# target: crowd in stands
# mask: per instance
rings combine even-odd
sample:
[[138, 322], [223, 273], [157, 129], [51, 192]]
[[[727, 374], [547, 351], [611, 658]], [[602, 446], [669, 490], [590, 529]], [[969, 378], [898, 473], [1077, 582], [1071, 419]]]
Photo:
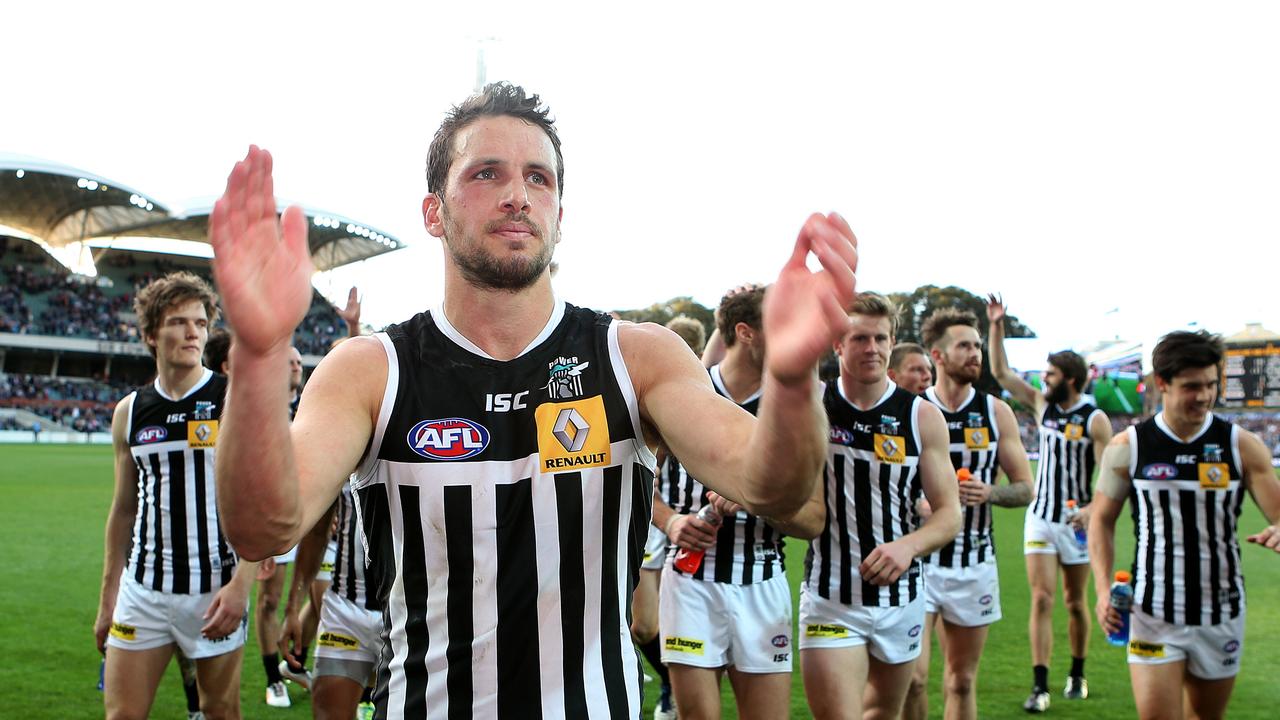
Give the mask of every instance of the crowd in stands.
[[[56, 423], [80, 432], [108, 432], [115, 403], [129, 391], [124, 384], [17, 374], [0, 374], [0, 406], [25, 409]], [[19, 429], [23, 427], [10, 418], [6, 418], [3, 429]]]

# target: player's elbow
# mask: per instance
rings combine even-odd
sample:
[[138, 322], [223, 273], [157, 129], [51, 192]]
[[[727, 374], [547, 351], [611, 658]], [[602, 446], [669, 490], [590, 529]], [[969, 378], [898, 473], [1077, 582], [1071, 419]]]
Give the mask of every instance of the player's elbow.
[[285, 553], [296, 544], [297, 526], [280, 521], [273, 521], [263, 518], [236, 518], [234, 514], [229, 517], [224, 517], [223, 524], [224, 533], [239, 557], [247, 561], [256, 562]]

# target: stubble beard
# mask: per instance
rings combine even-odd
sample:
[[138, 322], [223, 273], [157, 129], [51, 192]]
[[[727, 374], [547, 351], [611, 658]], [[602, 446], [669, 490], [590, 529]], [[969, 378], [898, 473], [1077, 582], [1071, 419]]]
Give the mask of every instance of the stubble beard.
[[[546, 231], [523, 214], [488, 223], [482, 228], [485, 234], [497, 231], [502, 225], [511, 222], [518, 222], [528, 225], [534, 238], [542, 243], [540, 250], [532, 257], [518, 256], [507, 259], [499, 259], [485, 249], [483, 240], [467, 235], [446, 213], [442, 212], [445, 229], [445, 248], [466, 281], [473, 286], [482, 289], [497, 290], [515, 293], [524, 290], [536, 283], [551, 262], [559, 228], [553, 228], [549, 236]], [[449, 238], [463, 238], [459, 243]]]

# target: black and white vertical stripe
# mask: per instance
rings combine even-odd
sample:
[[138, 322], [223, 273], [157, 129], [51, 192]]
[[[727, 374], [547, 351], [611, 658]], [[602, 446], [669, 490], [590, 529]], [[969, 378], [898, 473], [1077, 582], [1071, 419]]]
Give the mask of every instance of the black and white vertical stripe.
[[[920, 441], [917, 422], [919, 407], [925, 400], [891, 384], [877, 405], [863, 412], [843, 397], [838, 380], [828, 386], [823, 396], [831, 430], [828, 459], [822, 478], [827, 520], [820, 536], [811, 541], [806, 560], [805, 585], [823, 598], [847, 605], [897, 607], [915, 600], [920, 591], [920, 566], [918, 560], [893, 585], [877, 586], [862, 579], [857, 566], [878, 546], [895, 540], [913, 531], [918, 523], [915, 505], [922, 493], [918, 470]], [[874, 435], [886, 419], [895, 419], [906, 445], [902, 463], [886, 462], [878, 458], [874, 446]]]
[[[1068, 500], [1074, 500], [1082, 507], [1090, 502], [1092, 479], [1095, 462], [1092, 439], [1089, 433], [1090, 424], [1098, 408], [1082, 399], [1077, 405], [1065, 411], [1050, 402], [1042, 416], [1039, 431], [1039, 458], [1037, 468], [1035, 495], [1030, 511], [1048, 521], [1058, 523], [1065, 522], [1064, 515]], [[1069, 439], [1065, 430], [1072, 425], [1079, 425], [1081, 430], [1079, 439]]]
[[330, 591], [346, 599], [357, 606], [370, 610], [381, 610], [376, 595], [369, 591], [366, 580], [366, 555], [359, 526], [354, 496], [349, 484], [344, 484], [338, 500], [336, 522], [337, 529], [336, 552], [331, 579]]
[[[951, 462], [956, 471], [966, 467], [971, 473], [970, 482], [980, 482], [993, 487], [997, 479], [999, 430], [996, 421], [995, 397], [972, 388], [968, 397], [955, 412], [951, 412], [937, 397], [936, 388], [930, 387], [925, 394], [926, 399], [941, 410], [948, 426]], [[961, 531], [954, 540], [928, 556], [924, 562], [945, 567], [967, 567], [995, 559], [992, 545], [993, 521], [991, 503], [984, 504], [964, 507]], [[987, 449], [970, 449], [966, 444], [965, 429], [985, 428], [988, 441]]]
[[[1165, 425], [1162, 413], [1129, 430], [1132, 488], [1129, 497], [1136, 541], [1133, 573], [1136, 606], [1147, 614], [1175, 625], [1213, 625], [1238, 616], [1244, 605], [1244, 582], [1236, 528], [1245, 494], [1236, 425], [1211, 415], [1198, 436], [1185, 444]], [[1210, 488], [1201, 483], [1198, 467], [1216, 452], [1206, 449], [1207, 444], [1216, 445], [1219, 459], [1227, 468], [1227, 479], [1221, 488]]]

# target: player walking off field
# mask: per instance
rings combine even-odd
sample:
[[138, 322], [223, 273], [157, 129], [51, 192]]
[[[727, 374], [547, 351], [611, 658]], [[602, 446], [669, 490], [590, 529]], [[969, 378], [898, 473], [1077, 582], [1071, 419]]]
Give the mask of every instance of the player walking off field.
[[[924, 397], [942, 412], [948, 430], [952, 468], [970, 474], [958, 487], [963, 514], [961, 530], [954, 541], [925, 558], [924, 578], [926, 619], [922, 640], [922, 654], [917, 662], [903, 716], [909, 720], [926, 717], [931, 632], [939, 627], [939, 645], [944, 651], [943, 692], [946, 718], [976, 718], [977, 671], [989, 627], [1003, 617], [993, 536], [992, 506], [1022, 507], [1031, 500], [1030, 470], [1012, 409], [1003, 401], [973, 387], [981, 375], [982, 352], [976, 317], [970, 312], [944, 307], [926, 319], [921, 332], [936, 369], [937, 384], [924, 391]], [[997, 471], [1003, 469], [1009, 484], [997, 485]]]
[[134, 303], [143, 339], [156, 361], [156, 380], [119, 401], [111, 423], [115, 456], [115, 491], [106, 526], [103, 581], [95, 633], [99, 649], [106, 653], [104, 700], [106, 718], [143, 718], [149, 714], [161, 676], [176, 647], [196, 664], [201, 710], [208, 719], [239, 718], [239, 680], [247, 623], [247, 600], [257, 563], [242, 563], [222, 532], [214, 476], [220, 422], [225, 404], [226, 378], [203, 366], [202, 360], [209, 324], [217, 318], [217, 298], [206, 282], [189, 273], [174, 273], [153, 281], [139, 292]]
[[1108, 633], [1118, 630], [1120, 615], [1111, 607], [1109, 589], [1113, 579], [1115, 522], [1127, 499], [1131, 504], [1136, 542], [1133, 566], [1133, 603], [1128, 641], [1128, 662], [1135, 701], [1140, 718], [1196, 718], [1210, 720], [1224, 718], [1242, 655], [1246, 606], [1237, 525], [1246, 490], [1272, 525], [1246, 539], [1280, 553], [1280, 487], [1266, 447], [1255, 434], [1211, 413], [1216, 401], [1224, 349], [1219, 335], [1179, 331], [1164, 336], [1152, 352], [1153, 375], [1164, 408], [1153, 417], [1113, 438], [1103, 457], [1089, 536], [1100, 626]]
[[[787, 533], [811, 538], [800, 596], [799, 629], [802, 668], [808, 704], [816, 718], [897, 718], [901, 712], [924, 626], [924, 596], [918, 559], [954, 540], [960, 524], [957, 488], [948, 458], [947, 430], [940, 411], [923, 399], [890, 383], [886, 371], [899, 310], [882, 296], [863, 292], [851, 306], [852, 327], [835, 346], [839, 359], [840, 377], [824, 389], [823, 403], [830, 425], [827, 463], [821, 487], [790, 524], [816, 527], [817, 533], [796, 532], [787, 524], [780, 525]], [[915, 507], [922, 494], [934, 508], [931, 517], [920, 526]]]
[[1059, 566], [1062, 571], [1063, 596], [1068, 615], [1068, 635], [1073, 663], [1062, 694], [1068, 699], [1085, 699], [1089, 693], [1084, 674], [1090, 619], [1084, 596], [1088, 578], [1088, 549], [1077, 533], [1085, 533], [1089, 522], [1092, 480], [1095, 467], [1113, 433], [1108, 416], [1082, 396], [1088, 377], [1088, 366], [1077, 352], [1064, 351], [1051, 354], [1042, 377], [1043, 391], [1038, 391], [1010, 369], [1003, 345], [1005, 308], [1001, 299], [990, 295], [987, 310], [990, 327], [989, 348], [992, 372], [999, 383], [1019, 402], [1033, 409], [1039, 421], [1039, 450], [1034, 499], [1025, 517], [1024, 552], [1032, 599], [1028, 625], [1033, 668], [1033, 689], [1023, 706], [1027, 712], [1042, 713], [1051, 705], [1048, 677], [1052, 643], [1052, 620]]
[[[548, 269], [559, 234], [564, 175], [558, 136], [538, 98], [499, 82], [451, 110], [430, 146], [423, 216], [427, 231], [444, 242], [444, 303], [376, 336], [347, 339], [326, 357], [312, 374], [292, 428], [284, 411], [287, 338], [307, 310], [311, 294], [307, 223], [299, 207], [276, 216], [269, 154], [255, 147], [235, 168], [209, 222], [227, 318], [238, 331], [219, 463], [226, 532], [247, 557], [264, 557], [290, 547], [322, 517], [352, 471], [369, 563], [368, 578], [384, 601], [384, 639], [374, 697], [378, 717], [636, 717], [640, 708], [639, 667], [629, 642], [628, 611], [650, 515], [654, 462], [651, 450], [660, 438], [698, 480], [757, 515], [792, 514], [809, 496], [820, 472], [826, 438], [814, 379], [818, 358], [849, 324], [842, 308], [854, 299], [856, 255], [852, 233], [840, 216], [810, 216], [764, 306], [763, 323], [770, 336], [758, 419], [716, 394], [705, 371], [680, 338], [662, 326], [626, 324], [555, 298]], [[812, 250], [824, 268], [814, 273], [804, 263]]]

